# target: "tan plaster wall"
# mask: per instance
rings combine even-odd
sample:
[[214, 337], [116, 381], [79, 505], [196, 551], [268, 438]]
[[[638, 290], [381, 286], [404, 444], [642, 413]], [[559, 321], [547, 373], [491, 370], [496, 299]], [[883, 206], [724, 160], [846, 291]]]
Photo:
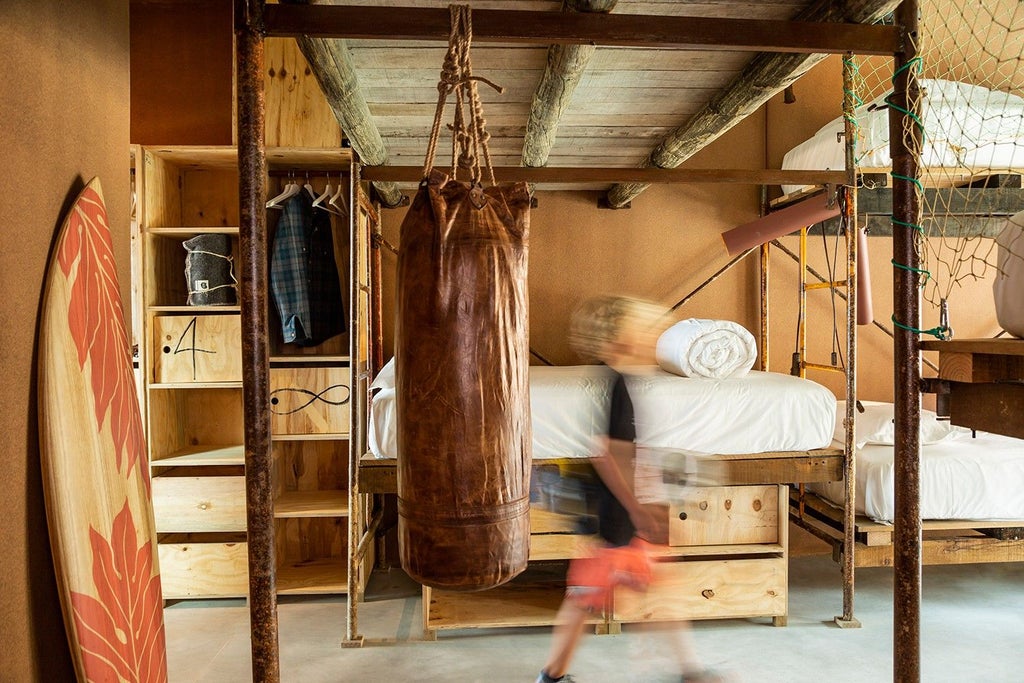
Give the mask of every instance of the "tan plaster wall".
[[[630, 210], [598, 209], [598, 192], [538, 192], [538, 206], [531, 213], [529, 280], [531, 347], [556, 365], [578, 362], [565, 341], [566, 326], [570, 313], [584, 298], [602, 293], [622, 293], [651, 299], [667, 305], [676, 303], [729, 260], [719, 233], [758, 216], [759, 188], [749, 185], [699, 184], [691, 185], [654, 185], [632, 202]], [[710, 317], [735, 319], [753, 330], [758, 329], [757, 267], [754, 259], [737, 266], [679, 310], [681, 317]], [[692, 168], [762, 168], [764, 143], [764, 118], [757, 113], [686, 164]], [[385, 251], [383, 260], [385, 345], [387, 357], [393, 345], [395, 255]], [[397, 245], [404, 210], [384, 210], [384, 237]]]
[[123, 293], [127, 293], [129, 252], [128, 227], [129, 196], [128, 131], [129, 35], [128, 0], [96, 0], [82, 3], [59, 0], [9, 0], [0, 4], [0, 21], [9, 68], [0, 83], [0, 144], [5, 166], [0, 178], [0, 232], [3, 246], [0, 252], [0, 347], [3, 351], [4, 410], [0, 412], [0, 466], [4, 483], [0, 490], [0, 622], [4, 630], [0, 671], [0, 682], [73, 681], [50, 554], [42, 495], [37, 433], [35, 348], [43, 278], [53, 237], [67, 207], [89, 179], [99, 175], [105, 192]]

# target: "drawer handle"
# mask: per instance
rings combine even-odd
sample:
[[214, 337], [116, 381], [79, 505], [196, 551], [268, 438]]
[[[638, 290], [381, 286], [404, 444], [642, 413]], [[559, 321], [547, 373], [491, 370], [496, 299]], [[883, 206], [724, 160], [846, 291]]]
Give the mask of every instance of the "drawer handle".
[[701, 592], [701, 593], [703, 597], [707, 599], [711, 599], [715, 597], [715, 592], [711, 589], [706, 589]]
[[686, 520], [687, 518], [687, 514], [685, 511], [681, 511], [680, 513], [679, 511], [678, 518], [681, 520]]
[[201, 510], [207, 510], [209, 506], [209, 503], [205, 502], [198, 504], [198, 508]]

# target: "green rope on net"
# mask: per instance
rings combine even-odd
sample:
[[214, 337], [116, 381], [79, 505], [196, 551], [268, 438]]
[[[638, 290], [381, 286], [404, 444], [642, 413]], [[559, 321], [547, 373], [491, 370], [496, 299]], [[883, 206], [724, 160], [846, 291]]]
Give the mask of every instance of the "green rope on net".
[[911, 272], [916, 273], [920, 275], [924, 275], [924, 282], [931, 278], [930, 271], [900, 263], [891, 258], [891, 264], [896, 267]]
[[891, 79], [892, 83], [894, 84], [899, 75], [903, 72], [911, 68], [915, 69], [916, 73], [920, 74], [923, 69], [923, 57], [919, 56], [916, 56], [909, 60], [895, 70]]
[[891, 321], [895, 326], [899, 328], [917, 335], [926, 334], [932, 335], [940, 340], [946, 340], [947, 338], [946, 334], [949, 329], [939, 326], [928, 329], [921, 329], [906, 325], [898, 321], [894, 315], [891, 316]]
[[924, 189], [920, 179], [907, 176], [894, 172], [890, 172], [890, 176], [895, 179], [904, 180], [913, 183], [916, 187], [918, 191], [922, 194], [924, 193]]
[[922, 237], [925, 236], [924, 228], [920, 224], [905, 222], [895, 218], [894, 216], [890, 216], [890, 220], [893, 224], [913, 229], [917, 231]]

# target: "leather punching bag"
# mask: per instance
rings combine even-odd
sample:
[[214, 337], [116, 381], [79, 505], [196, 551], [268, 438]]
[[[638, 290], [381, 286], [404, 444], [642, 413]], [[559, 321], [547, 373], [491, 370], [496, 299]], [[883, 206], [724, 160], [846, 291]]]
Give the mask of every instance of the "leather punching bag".
[[419, 583], [448, 590], [480, 590], [503, 584], [526, 568], [529, 552], [529, 476], [531, 433], [529, 413], [527, 255], [529, 200], [526, 184], [487, 187], [451, 180], [437, 169], [421, 185], [401, 228], [401, 249], [398, 262], [396, 353], [398, 444], [399, 541], [403, 569]]

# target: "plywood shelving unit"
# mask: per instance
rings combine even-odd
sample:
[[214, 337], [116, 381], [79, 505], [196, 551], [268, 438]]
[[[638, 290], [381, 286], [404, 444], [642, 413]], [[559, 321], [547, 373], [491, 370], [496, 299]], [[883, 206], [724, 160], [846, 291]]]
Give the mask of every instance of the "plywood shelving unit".
[[[140, 357], [156, 520], [165, 599], [245, 596], [248, 591], [240, 331], [240, 305], [188, 306], [183, 241], [197, 234], [228, 234], [236, 258], [239, 253], [237, 150], [231, 146], [137, 147], [136, 153], [140, 224], [139, 243], [141, 322]], [[351, 333], [364, 334], [365, 315], [352, 322], [349, 294], [355, 253], [366, 257], [367, 251], [346, 216], [333, 218], [335, 254], [348, 321], [347, 331], [311, 348], [284, 344], [272, 311], [270, 334], [271, 399], [267, 409], [271, 414], [277, 578], [279, 594], [345, 593], [349, 584], [349, 468], [353, 421]], [[359, 194], [351, 188], [355, 160], [348, 149], [267, 148], [269, 193], [276, 194], [282, 180], [275, 171], [295, 172], [322, 186], [326, 178], [346, 184], [346, 200], [350, 206]], [[373, 557], [360, 564], [360, 588]], [[271, 236], [277, 216], [268, 215]]]

